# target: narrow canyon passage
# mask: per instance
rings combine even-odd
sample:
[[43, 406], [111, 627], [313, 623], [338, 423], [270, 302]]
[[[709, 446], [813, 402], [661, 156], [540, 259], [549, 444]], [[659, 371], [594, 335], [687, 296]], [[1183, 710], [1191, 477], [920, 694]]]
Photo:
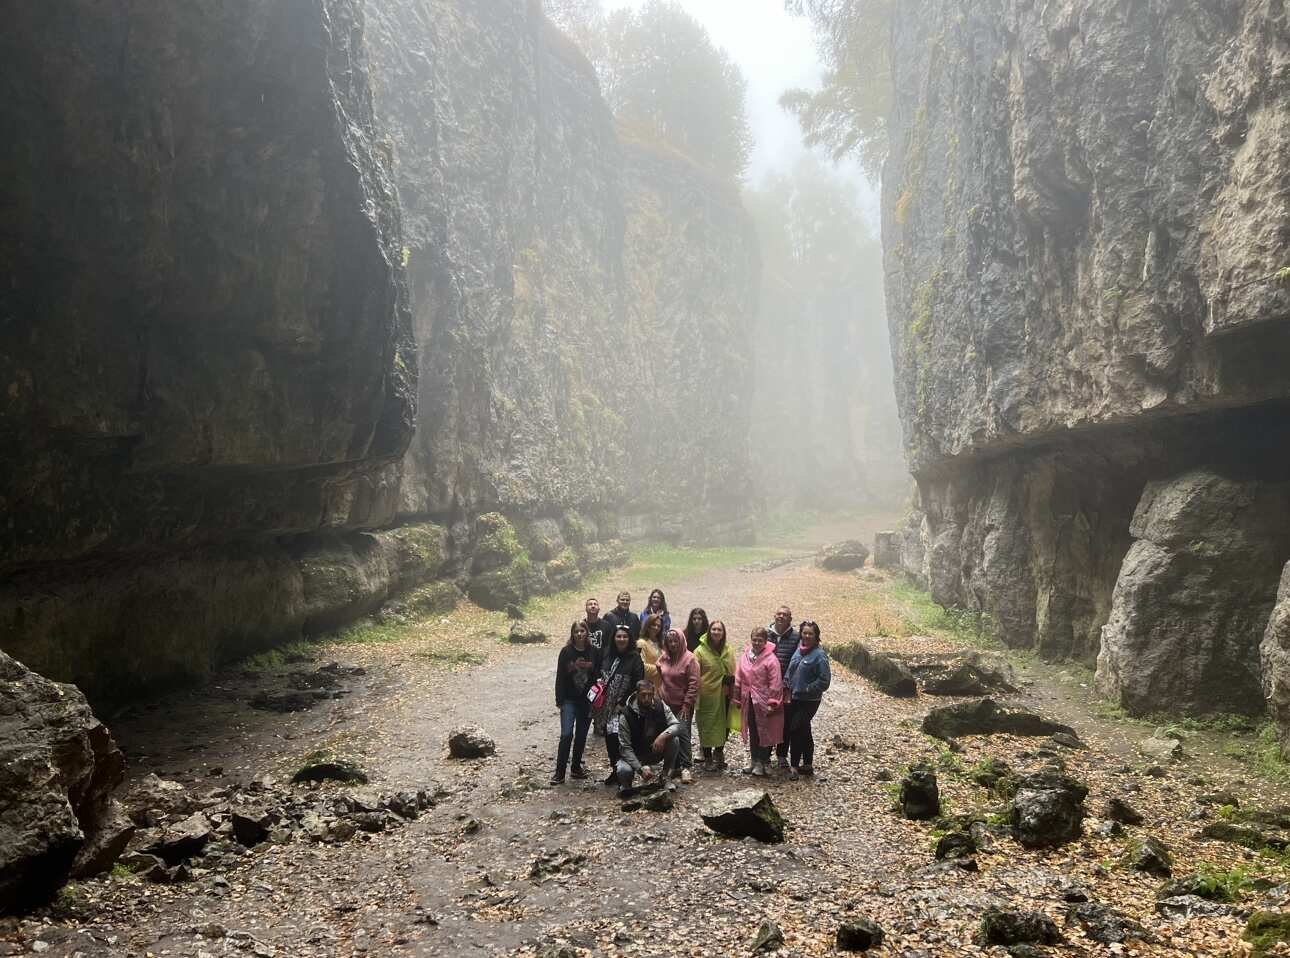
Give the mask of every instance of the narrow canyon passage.
[[[1075, 727], [1087, 750], [1059, 750], [1070, 774], [1091, 786], [1084, 839], [1052, 851], [1026, 851], [1007, 837], [977, 854], [978, 872], [933, 858], [934, 825], [904, 820], [895, 808], [893, 784], [911, 763], [928, 759], [938, 769], [946, 816], [1000, 805], [970, 777], [991, 758], [1022, 770], [1043, 763], [1047, 740], [965, 735], [956, 754], [919, 731], [922, 714], [953, 699], [890, 697], [835, 663], [835, 679], [816, 724], [819, 775], [812, 781], [771, 780], [768, 791], [790, 825], [784, 845], [720, 839], [704, 828], [697, 813], [705, 799], [746, 787], [743, 746], [732, 743], [729, 773], [703, 775], [677, 791], [675, 810], [622, 812], [612, 792], [595, 781], [607, 769], [601, 739], [588, 741], [592, 781], [548, 787], [558, 727], [550, 689], [557, 644], [582, 601], [577, 592], [544, 601], [531, 621], [555, 637], [549, 645], [510, 646], [497, 640], [497, 619], [466, 606], [438, 620], [407, 625], [371, 642], [316, 646], [308, 669], [330, 661], [367, 670], [351, 680], [349, 695], [282, 717], [246, 707], [288, 665], [229, 672], [204, 689], [117, 716], [114, 725], [138, 782], [151, 772], [200, 792], [216, 787], [243, 790], [266, 775], [309, 802], [355, 792], [354, 786], [284, 784], [308, 754], [324, 749], [357, 761], [380, 792], [425, 788], [439, 794], [434, 808], [398, 830], [312, 842], [304, 832], [192, 860], [192, 882], [159, 886], [118, 876], [80, 883], [51, 926], [22, 926], [53, 955], [145, 955], [558, 954], [561, 946], [636, 956], [745, 954], [761, 920], [777, 921], [793, 954], [832, 954], [838, 924], [863, 915], [883, 924], [888, 955], [971, 954], [982, 912], [991, 905], [1047, 911], [1060, 922], [1073, 888], [1150, 928], [1156, 943], [1132, 942], [1128, 954], [1193, 955], [1236, 943], [1244, 924], [1237, 915], [1173, 922], [1152, 910], [1156, 879], [1120, 864], [1135, 838], [1153, 835], [1169, 844], [1180, 876], [1204, 859], [1281, 883], [1285, 866], [1230, 845], [1197, 841], [1189, 814], [1200, 795], [1229, 789], [1268, 806], [1279, 800], [1276, 788], [1239, 782], [1250, 774], [1218, 756], [1204, 756], [1204, 782], [1190, 759], [1153, 777], [1135, 745], [1152, 730], [1094, 716], [1087, 693], [1046, 666], [1022, 667], [1022, 693], [1005, 698]], [[738, 643], [782, 601], [825, 625], [826, 648], [861, 638], [872, 648], [920, 656], [953, 650], [945, 633], [917, 634], [918, 615], [904, 589], [879, 571], [845, 574], [820, 571], [799, 548], [725, 557], [655, 582], [640, 561], [590, 586], [603, 596], [624, 585], [638, 594], [662, 584], [674, 609], [700, 604], [729, 623]], [[497, 742], [496, 756], [475, 762], [444, 758], [447, 731], [462, 724], [477, 725]], [[1099, 838], [1094, 828], [1111, 796], [1126, 797], [1147, 819], [1129, 835]], [[1072, 954], [1105, 954], [1077, 925], [1064, 927]]]

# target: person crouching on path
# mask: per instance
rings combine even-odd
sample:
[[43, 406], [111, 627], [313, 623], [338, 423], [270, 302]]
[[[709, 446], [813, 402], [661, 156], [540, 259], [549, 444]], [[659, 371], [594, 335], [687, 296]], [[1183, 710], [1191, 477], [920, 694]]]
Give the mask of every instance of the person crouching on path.
[[[620, 756], [616, 767], [621, 794], [630, 790], [637, 775], [646, 783], [660, 781], [669, 790], [675, 790], [675, 784], [668, 780], [677, 760], [679, 748], [680, 722], [656, 693], [653, 684], [647, 680], [641, 680], [622, 712], [619, 727]], [[654, 765], [661, 765], [660, 771], [655, 772]]]
[[693, 718], [699, 697], [700, 685], [700, 665], [698, 659], [686, 646], [685, 636], [679, 631], [674, 629], [667, 633], [664, 652], [657, 661], [662, 680], [661, 694], [664, 701], [680, 721], [680, 730], [678, 762], [679, 775], [683, 784], [691, 784], [692, 778], [693, 752], [692, 748]]
[[662, 616], [650, 615], [643, 620], [639, 639], [637, 645], [644, 665], [645, 677], [652, 682], [657, 690], [661, 687], [661, 676], [657, 664], [658, 659], [662, 652], [665, 633]]
[[734, 695], [742, 708], [742, 738], [748, 743], [750, 752], [750, 765], [745, 771], [757, 777], [766, 777], [772, 748], [782, 741], [784, 731], [783, 680], [774, 648], [768, 641], [768, 629], [759, 627], [752, 630], [750, 646], [739, 656], [736, 669]]
[[[776, 611], [773, 621], [768, 630], [768, 638], [773, 647], [782, 674], [786, 674], [793, 655], [799, 646], [799, 633], [792, 625], [792, 613], [790, 608], [784, 604]], [[788, 758], [789, 746], [787, 739], [783, 739], [776, 746], [776, 753], [778, 757], [778, 766], [782, 771], [789, 768]], [[791, 722], [791, 717], [794, 706], [787, 694], [784, 698], [786, 721]]]
[[726, 628], [722, 620], [712, 620], [695, 653], [700, 665], [700, 690], [696, 716], [699, 738], [704, 760], [703, 771], [723, 770], [726, 766], [724, 749], [729, 733], [729, 709], [735, 678], [736, 663], [731, 643], [727, 641]]
[[602, 708], [595, 713], [594, 718], [598, 731], [604, 735], [610, 769], [605, 785], [613, 785], [617, 780], [617, 766], [620, 755], [618, 735], [621, 711], [640, 681], [644, 679], [644, 667], [628, 625], [619, 624], [615, 629], [602, 663], [602, 680], [605, 684]]
[[797, 779], [799, 774], [809, 776], [814, 774], [813, 764], [814, 746], [811, 724], [820, 706], [822, 696], [832, 683], [828, 655], [820, 645], [820, 628], [814, 621], [803, 621], [799, 626], [800, 646], [791, 661], [784, 681], [792, 695], [793, 707], [788, 720], [788, 734], [790, 745], [790, 779]]
[[600, 651], [590, 645], [586, 623], [580, 620], [572, 625], [568, 643], [561, 650], [557, 664], [555, 686], [556, 703], [561, 715], [561, 731], [555, 772], [551, 780], [552, 786], [564, 783], [572, 746], [572, 778], [585, 779], [587, 775], [582, 762], [593, 706], [586, 694], [600, 675]]

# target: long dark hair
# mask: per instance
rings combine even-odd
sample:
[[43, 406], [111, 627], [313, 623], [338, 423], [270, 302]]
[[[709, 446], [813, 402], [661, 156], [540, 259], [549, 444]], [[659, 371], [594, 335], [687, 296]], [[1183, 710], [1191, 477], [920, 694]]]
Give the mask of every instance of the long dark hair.
[[[632, 637], [630, 628], [625, 625], [617, 625], [614, 630], [610, 640], [607, 644], [604, 655], [604, 665], [606, 672], [617, 658], [626, 656], [637, 651], [636, 640]], [[626, 635], [628, 640], [626, 648], [620, 653], [617, 647], [616, 638], [620, 632]]]
[[813, 629], [817, 647], [820, 643], [822, 637], [819, 625], [815, 621], [809, 620], [804, 620], [798, 624], [799, 640], [801, 635], [802, 629], [809, 626]]
[[[573, 647], [576, 643], [576, 638], [580, 627], [590, 633], [585, 620], [576, 620], [571, 624], [570, 635], [568, 645]], [[589, 643], [589, 633], [588, 635], [588, 645]]]
[[664, 592], [657, 588], [652, 590], [647, 598], [646, 607], [645, 612], [651, 612], [652, 599], [656, 593], [660, 599], [660, 613], [668, 613], [667, 601]]
[[[692, 652], [698, 646], [701, 636], [709, 631], [710, 625], [705, 609], [695, 607], [690, 612], [684, 632], [687, 646]], [[701, 615], [703, 626], [696, 632], [694, 628], [693, 621], [696, 614]]]

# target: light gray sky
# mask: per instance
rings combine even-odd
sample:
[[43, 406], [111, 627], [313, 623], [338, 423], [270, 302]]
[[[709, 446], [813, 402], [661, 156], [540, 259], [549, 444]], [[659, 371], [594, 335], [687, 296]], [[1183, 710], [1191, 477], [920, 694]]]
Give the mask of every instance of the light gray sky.
[[[801, 141], [801, 130], [795, 118], [780, 107], [777, 101], [785, 90], [795, 87], [819, 87], [822, 71], [808, 21], [785, 13], [783, 0], [678, 0], [679, 4], [706, 27], [716, 45], [722, 47], [741, 68], [748, 82], [748, 115], [756, 142], [748, 176], [749, 185], [757, 185], [768, 172], [788, 169], [806, 152]], [[843, 163], [838, 169], [854, 180], [872, 222], [877, 220], [878, 202], [874, 186], [864, 178], [855, 164]], [[644, 0], [601, 0], [606, 9], [641, 6]]]

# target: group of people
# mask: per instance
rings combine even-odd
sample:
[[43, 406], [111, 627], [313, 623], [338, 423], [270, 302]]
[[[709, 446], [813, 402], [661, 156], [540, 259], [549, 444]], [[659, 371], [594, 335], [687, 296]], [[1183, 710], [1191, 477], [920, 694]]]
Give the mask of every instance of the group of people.
[[793, 780], [814, 774], [813, 720], [832, 678], [818, 623], [804, 620], [794, 628], [791, 608], [781, 605], [769, 626], [752, 628], [748, 646], [736, 654], [724, 621], [710, 620], [703, 608], [692, 609], [683, 630], [674, 628], [663, 591], [655, 588], [640, 615], [631, 610], [631, 593], [619, 592], [615, 608], [602, 616], [598, 599], [587, 598], [584, 618], [572, 623], [568, 643], [560, 650], [555, 677], [555, 697], [561, 716], [561, 732], [552, 784], [589, 777], [583, 757], [590, 729], [603, 736], [611, 770], [604, 783], [629, 793], [638, 783], [662, 782], [669, 789], [692, 782], [695, 765], [693, 738], [696, 724], [704, 771], [718, 772], [727, 768], [725, 748], [731, 734], [738, 733], [748, 745], [750, 760], [744, 772], [760, 778], [771, 774], [773, 750], [778, 768]]

